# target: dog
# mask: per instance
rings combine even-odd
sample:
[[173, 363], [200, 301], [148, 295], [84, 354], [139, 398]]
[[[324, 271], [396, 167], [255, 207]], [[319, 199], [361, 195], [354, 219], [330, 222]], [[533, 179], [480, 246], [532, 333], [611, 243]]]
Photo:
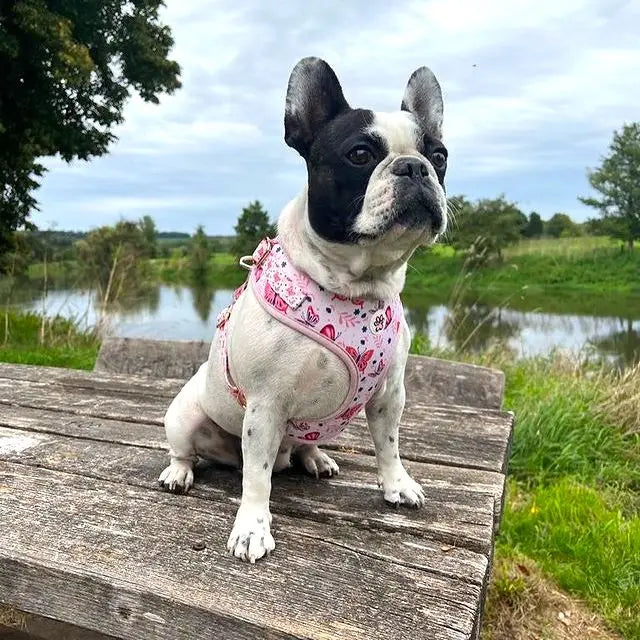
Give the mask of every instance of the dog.
[[170, 492], [187, 492], [193, 484], [193, 466], [199, 457], [242, 468], [242, 498], [226, 547], [233, 556], [252, 563], [274, 551], [269, 502], [272, 474], [289, 466], [292, 454], [314, 476], [338, 474], [338, 464], [317, 445], [340, 434], [354, 415], [364, 409], [375, 447], [379, 485], [388, 504], [421, 507], [425, 500], [422, 488], [410, 477], [399, 458], [398, 429], [405, 402], [404, 373], [411, 337], [399, 300], [410, 256], [418, 246], [434, 243], [447, 227], [447, 210], [444, 183], [448, 153], [442, 142], [443, 99], [438, 81], [430, 69], [422, 66], [410, 76], [399, 112], [384, 113], [349, 107], [335, 73], [324, 60], [312, 57], [302, 59], [291, 72], [285, 104], [285, 140], [306, 162], [308, 181], [301, 194], [286, 205], [279, 217], [277, 238], [264, 240], [253, 255], [240, 261], [251, 270], [248, 280], [234, 295], [234, 302], [220, 315], [208, 359], [178, 393], [166, 412], [165, 425], [171, 461], [158, 480]]

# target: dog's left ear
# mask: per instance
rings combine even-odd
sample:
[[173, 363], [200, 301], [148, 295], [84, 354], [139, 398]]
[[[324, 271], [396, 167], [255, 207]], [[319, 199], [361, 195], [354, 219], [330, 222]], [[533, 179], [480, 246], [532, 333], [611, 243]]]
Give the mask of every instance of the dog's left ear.
[[408, 111], [414, 115], [422, 131], [438, 139], [442, 139], [443, 102], [441, 88], [433, 72], [428, 67], [421, 67], [414, 72], [409, 79], [401, 106], [401, 110]]
[[285, 110], [285, 142], [306, 158], [314, 138], [323, 126], [342, 112], [349, 108], [336, 75], [329, 65], [324, 60], [314, 57], [309, 57], [301, 59], [294, 68], [289, 79]]

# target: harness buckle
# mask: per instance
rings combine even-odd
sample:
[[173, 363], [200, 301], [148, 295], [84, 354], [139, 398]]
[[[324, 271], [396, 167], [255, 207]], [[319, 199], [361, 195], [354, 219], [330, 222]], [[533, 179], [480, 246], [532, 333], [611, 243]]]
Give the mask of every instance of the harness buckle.
[[240, 266], [248, 270], [261, 265], [269, 254], [275, 243], [271, 238], [265, 237], [259, 244], [253, 254], [241, 257], [239, 261]]

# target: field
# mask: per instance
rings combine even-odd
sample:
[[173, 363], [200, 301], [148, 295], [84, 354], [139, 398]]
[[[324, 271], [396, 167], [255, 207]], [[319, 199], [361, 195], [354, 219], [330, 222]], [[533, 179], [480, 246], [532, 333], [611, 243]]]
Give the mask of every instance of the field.
[[[509, 496], [496, 549], [496, 563], [485, 617], [484, 640], [568, 640], [578, 638], [640, 638], [640, 367], [632, 368], [621, 374], [587, 367], [556, 356], [512, 362], [499, 352], [472, 356], [456, 353], [455, 357], [504, 369], [507, 381], [505, 408], [515, 411], [517, 422], [510, 464]], [[524, 308], [535, 308], [538, 299], [561, 310], [570, 302], [591, 311], [596, 305], [618, 310], [637, 305], [640, 298], [640, 252], [621, 251], [616, 244], [600, 238], [527, 241], [507, 250], [504, 263], [480, 269], [466, 269], [462, 258], [446, 246], [415, 256], [407, 277], [407, 297], [449, 296], [494, 298]], [[56, 320], [43, 322], [38, 316], [4, 311], [0, 317], [0, 360], [84, 368], [93, 367], [100, 339], [94, 332], [79, 331], [70, 321]], [[208, 280], [228, 289], [244, 277], [229, 254], [215, 254], [211, 259]], [[159, 259], [150, 263], [155, 277], [177, 283], [189, 277], [185, 259]], [[434, 353], [423, 336], [416, 336], [411, 349], [417, 353]], [[435, 353], [450, 358], [452, 353]]]

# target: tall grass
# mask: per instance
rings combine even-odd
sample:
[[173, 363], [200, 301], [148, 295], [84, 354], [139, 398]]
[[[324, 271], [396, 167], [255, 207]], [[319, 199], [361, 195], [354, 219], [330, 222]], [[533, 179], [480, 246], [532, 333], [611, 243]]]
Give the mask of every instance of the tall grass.
[[629, 640], [640, 638], [640, 515], [625, 517], [619, 508], [612, 508], [598, 490], [567, 477], [555, 483], [544, 485], [518, 499], [508, 502], [504, 526], [498, 545], [508, 553], [519, 552], [531, 558], [565, 590], [578, 595], [606, 619]]
[[498, 559], [521, 553], [531, 558], [562, 588], [585, 601], [626, 639], [640, 638], [640, 437], [637, 427], [637, 397], [640, 365], [623, 373], [594, 370], [560, 357], [510, 362], [495, 354], [475, 360], [481, 363], [501, 366], [506, 374], [505, 406], [516, 413], [516, 425], [510, 462], [510, 491], [497, 548]]
[[99, 335], [93, 330], [82, 330], [71, 320], [59, 317], [48, 318], [34, 313], [24, 313], [5, 309], [2, 313], [2, 324], [0, 344], [0, 361], [13, 363], [55, 366], [83, 369], [93, 369], [100, 343]]

